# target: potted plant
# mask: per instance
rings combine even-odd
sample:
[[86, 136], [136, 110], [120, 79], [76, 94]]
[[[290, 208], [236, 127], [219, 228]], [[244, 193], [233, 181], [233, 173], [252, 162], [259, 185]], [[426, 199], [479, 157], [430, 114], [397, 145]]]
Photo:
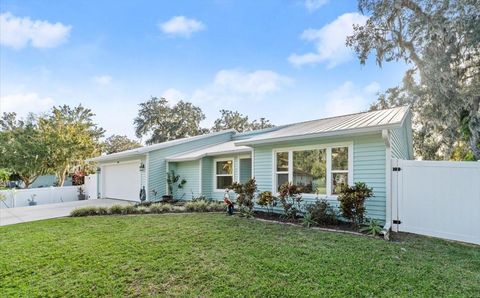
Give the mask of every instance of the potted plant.
[[179, 182], [178, 182], [180, 179], [180, 175], [176, 175], [173, 169], [171, 171], [167, 173], [167, 181], [169, 194], [167, 195], [163, 195], [162, 197], [162, 201], [165, 202], [173, 202], [173, 189], [175, 185], [177, 189], [182, 189], [183, 187], [187, 182], [184, 178]]
[[87, 196], [83, 187], [79, 187], [78, 190], [78, 200], [86, 200], [87, 198]]
[[36, 194], [32, 194], [30, 199], [28, 199], [29, 205], [29, 206], [33, 206], [37, 205], [37, 201], [35, 201], [36, 196], [37, 196]]

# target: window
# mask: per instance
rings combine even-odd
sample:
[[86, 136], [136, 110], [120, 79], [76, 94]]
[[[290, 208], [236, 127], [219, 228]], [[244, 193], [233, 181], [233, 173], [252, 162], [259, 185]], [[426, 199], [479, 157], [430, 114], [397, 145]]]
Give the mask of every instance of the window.
[[335, 195], [339, 193], [343, 185], [348, 185], [351, 178], [351, 168], [349, 167], [351, 155], [350, 148], [345, 146], [339, 147], [330, 146], [332, 147], [305, 149], [306, 150], [296, 149], [280, 151], [275, 153], [275, 170], [276, 186], [277, 190], [284, 183], [290, 181], [300, 187], [302, 193], [306, 194]]
[[314, 149], [316, 150], [293, 151], [293, 183], [299, 186], [302, 193], [319, 194], [326, 194], [326, 149]]
[[288, 182], [289, 178], [289, 153], [287, 152], [279, 152], [277, 153], [276, 154], [276, 174], [277, 190], [279, 190], [280, 186], [285, 183]]
[[348, 147], [341, 147], [337, 148], [331, 148], [332, 165], [331, 174], [332, 175], [331, 182], [332, 183], [331, 188], [332, 194], [339, 194], [341, 190], [342, 186], [347, 185], [348, 183]]
[[222, 160], [220, 161], [216, 161], [215, 164], [215, 173], [216, 187], [214, 187], [218, 190], [223, 190], [233, 184], [233, 160]]

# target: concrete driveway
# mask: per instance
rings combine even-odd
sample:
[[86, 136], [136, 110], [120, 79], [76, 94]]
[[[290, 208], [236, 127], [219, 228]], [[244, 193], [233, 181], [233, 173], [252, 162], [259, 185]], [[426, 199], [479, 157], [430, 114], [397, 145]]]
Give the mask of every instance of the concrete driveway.
[[26, 222], [69, 216], [71, 211], [76, 208], [90, 206], [106, 206], [106, 207], [119, 204], [122, 205], [134, 204], [135, 203], [121, 200], [107, 199], [93, 199], [95, 200], [90, 200], [67, 202], [51, 204], [23, 207], [3, 209], [0, 209], [0, 226], [2, 226]]

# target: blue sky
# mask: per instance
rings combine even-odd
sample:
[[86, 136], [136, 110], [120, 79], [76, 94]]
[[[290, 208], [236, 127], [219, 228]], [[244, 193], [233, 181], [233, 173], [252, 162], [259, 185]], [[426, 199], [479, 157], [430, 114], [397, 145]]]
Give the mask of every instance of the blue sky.
[[237, 110], [253, 118], [266, 117], [276, 125], [366, 110], [376, 97], [376, 93], [401, 82], [405, 67], [402, 63], [387, 63], [380, 69], [372, 59], [363, 67], [344, 43], [345, 36], [351, 32], [351, 24], [364, 22], [366, 18], [358, 13], [356, 1], [301, 0], [281, 1], [78, 1], [17, 1], [3, 0], [0, 5], [0, 93], [1, 111], [16, 111], [21, 115], [46, 111], [54, 105], [81, 103], [95, 112], [98, 123], [107, 130], [107, 134], [124, 134], [134, 138], [133, 120], [138, 110], [138, 104], [154, 96], [164, 96], [172, 102], [182, 99], [200, 106], [208, 118], [202, 125], [209, 127], [219, 114], [221, 108]]

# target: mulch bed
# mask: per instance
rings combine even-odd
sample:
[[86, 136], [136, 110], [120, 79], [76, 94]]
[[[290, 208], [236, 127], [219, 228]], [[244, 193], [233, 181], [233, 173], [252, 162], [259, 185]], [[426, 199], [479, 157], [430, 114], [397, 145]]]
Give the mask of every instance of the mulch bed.
[[[273, 221], [281, 223], [287, 223], [296, 225], [300, 225], [301, 223], [299, 218], [291, 219], [287, 220], [281, 217], [281, 214], [275, 213], [271, 213], [259, 211], [254, 211], [254, 218], [269, 221]], [[351, 224], [339, 221], [337, 225], [323, 225], [315, 226], [313, 227], [321, 228], [327, 230], [350, 232], [361, 234], [351, 226]]]

